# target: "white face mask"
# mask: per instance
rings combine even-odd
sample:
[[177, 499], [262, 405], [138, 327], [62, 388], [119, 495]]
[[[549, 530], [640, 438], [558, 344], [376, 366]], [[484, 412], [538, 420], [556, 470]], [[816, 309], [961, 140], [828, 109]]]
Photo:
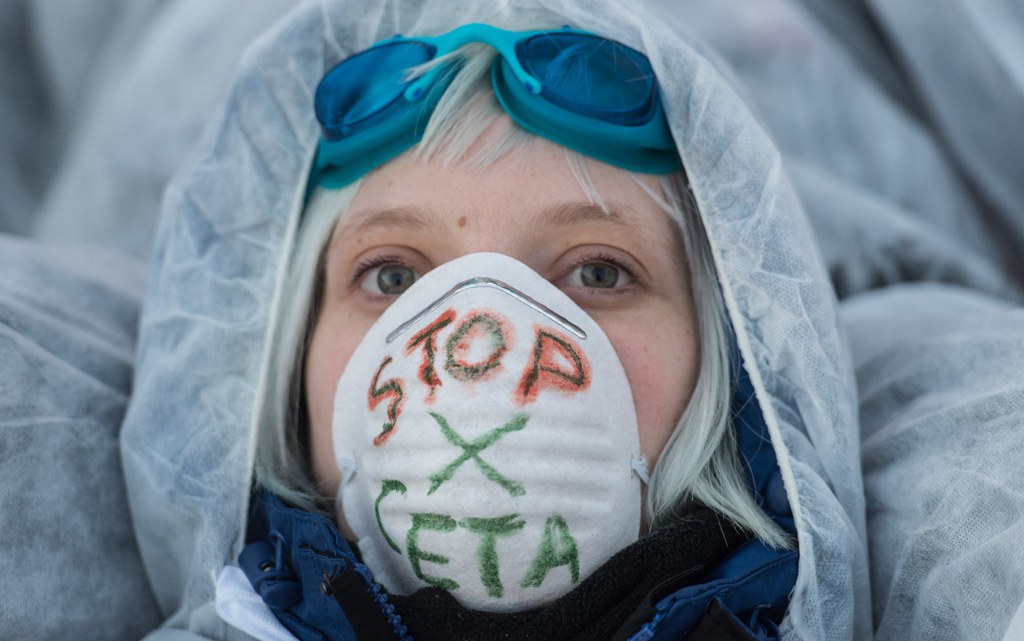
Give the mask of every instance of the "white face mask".
[[636, 415], [628, 380], [610, 342], [595, 322], [563, 293], [525, 265], [503, 254], [477, 253], [444, 264], [419, 280], [387, 309], [357, 348], [339, 381], [334, 403], [333, 432], [335, 457], [343, 477], [337, 498], [365, 561], [386, 589], [404, 595], [426, 586], [444, 587], [467, 607], [496, 611], [520, 610], [550, 603], [638, 537], [641, 515], [641, 460]]

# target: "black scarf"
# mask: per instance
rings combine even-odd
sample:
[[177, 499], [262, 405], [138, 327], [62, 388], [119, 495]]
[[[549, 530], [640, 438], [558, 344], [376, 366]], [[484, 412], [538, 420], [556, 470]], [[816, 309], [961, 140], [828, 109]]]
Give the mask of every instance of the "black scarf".
[[522, 612], [499, 613], [471, 610], [459, 605], [451, 594], [438, 588], [425, 588], [407, 596], [391, 595], [391, 600], [415, 641], [491, 641], [505, 639], [520, 641], [603, 641], [627, 639], [654, 615], [654, 603], [678, 589], [697, 582], [704, 573], [748, 538], [708, 509], [698, 509], [679, 521], [655, 531], [620, 551], [570, 592], [548, 606]]

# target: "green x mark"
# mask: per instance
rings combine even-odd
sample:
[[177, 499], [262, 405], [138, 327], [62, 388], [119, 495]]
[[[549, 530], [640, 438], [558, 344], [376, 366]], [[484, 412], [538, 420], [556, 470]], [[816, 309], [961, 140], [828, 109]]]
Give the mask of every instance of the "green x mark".
[[525, 427], [529, 417], [524, 413], [516, 414], [510, 422], [487, 433], [468, 443], [450, 427], [445, 419], [432, 411], [431, 416], [436, 420], [442, 432], [450, 443], [463, 449], [463, 453], [443, 469], [431, 476], [431, 485], [427, 495], [432, 493], [446, 481], [450, 480], [458, 468], [472, 458], [477, 464], [481, 471], [488, 479], [497, 483], [507, 490], [511, 496], [520, 496], [526, 493], [522, 485], [505, 477], [490, 465], [480, 458], [479, 453], [496, 442], [504, 434], [520, 430]]

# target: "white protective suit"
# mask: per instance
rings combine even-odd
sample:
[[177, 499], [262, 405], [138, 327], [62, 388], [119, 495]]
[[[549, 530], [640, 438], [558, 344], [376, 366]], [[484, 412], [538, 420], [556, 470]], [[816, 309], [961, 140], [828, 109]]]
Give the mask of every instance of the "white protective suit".
[[[305, 194], [305, 180], [319, 132], [309, 104], [323, 71], [348, 55], [392, 34], [439, 33], [488, 15], [446, 3], [384, 3], [353, 21], [354, 2], [309, 3], [283, 21], [250, 52], [218, 129], [207, 140], [197, 165], [170, 188], [143, 315], [134, 393], [122, 434], [126, 478], [142, 554], [159, 602], [174, 627], [200, 626], [211, 606], [211, 572], [238, 555], [251, 473], [253, 410], [267, 356], [267, 337], [275, 305], [287, 304], [278, 288]], [[567, 22], [646, 51], [659, 78], [670, 124], [710, 237], [726, 303], [769, 428], [799, 532], [800, 571], [785, 629], [794, 639], [861, 639], [870, 632], [868, 579], [852, 368], [839, 329], [834, 295], [808, 225], [782, 169], [778, 154], [734, 91], [674, 26], [619, 3], [556, 3], [549, 5]]]
[[[624, 3], [539, 1], [575, 25], [624, 42], [647, 53], [659, 77], [669, 118], [713, 248], [728, 308], [767, 423], [799, 531], [800, 571], [783, 632], [790, 639], [1013, 639], [1011, 620], [1024, 600], [1024, 485], [1021, 479], [1024, 339], [1019, 312], [978, 292], [1018, 300], [1024, 237], [1020, 122], [1024, 114], [1022, 11], [1010, 2], [838, 6], [825, 0]], [[157, 92], [186, 86], [207, 71], [222, 79], [244, 41], [284, 12], [283, 4], [221, 1], [197, 16], [186, 2], [137, 5], [96, 77], [107, 88], [77, 120], [70, 105], [80, 78], [57, 82], [61, 135], [33, 152], [28, 184], [0, 174], [2, 229], [65, 242], [86, 238], [118, 252], [108, 260], [3, 238], [3, 341], [0, 345], [0, 500], [5, 517], [0, 535], [21, 553], [0, 555], [0, 568], [25, 582], [0, 599], [0, 632], [18, 637], [133, 638], [164, 621], [151, 639], [232, 638], [212, 609], [214, 572], [237, 556], [244, 530], [253, 452], [254, 399], [259, 395], [272, 318], [319, 131], [311, 109], [313, 89], [327, 67], [385, 36], [443, 32], [474, 19], [474, 9], [456, 3], [311, 0], [298, 7], [248, 50], [221, 114], [167, 194], [145, 297], [132, 387], [127, 380], [127, 359], [144, 269], [119, 254], [150, 255], [155, 197], [210, 115], [215, 94], [161, 117]], [[162, 77], [196, 41], [217, 69], [197, 63], [189, 79]], [[102, 459], [104, 471], [83, 482], [79, 466], [39, 467], [54, 456]], [[129, 393], [120, 446], [134, 535], [110, 448]], [[210, 21], [240, 27], [223, 37], [189, 41], [185, 34]], [[14, 117], [0, 124], [6, 150], [30, 147]], [[95, 559], [103, 574], [53, 578], [84, 557]], [[44, 372], [64, 406], [41, 402], [47, 391], [25, 372]], [[132, 48], [128, 27], [147, 21], [156, 36]], [[47, 265], [53, 288], [31, 285], [34, 264]], [[65, 155], [56, 175], [39, 158], [55, 147]], [[976, 290], [919, 284], [870, 291], [900, 281], [943, 281]], [[153, 121], [177, 133], [166, 147], [147, 125]], [[16, 23], [18, 2], [4, 9], [4, 34]], [[60, 30], [50, 30], [47, 53], [60, 50]], [[852, 297], [840, 320], [834, 292]], [[973, 73], [943, 74], [952, 58]], [[74, 627], [98, 608], [95, 627]], [[126, 136], [126, 113], [140, 116]], [[857, 434], [857, 383], [863, 415]], [[51, 535], [46, 523], [67, 526]], [[860, 437], [867, 495], [861, 479]], [[34, 223], [23, 211], [37, 205]]]

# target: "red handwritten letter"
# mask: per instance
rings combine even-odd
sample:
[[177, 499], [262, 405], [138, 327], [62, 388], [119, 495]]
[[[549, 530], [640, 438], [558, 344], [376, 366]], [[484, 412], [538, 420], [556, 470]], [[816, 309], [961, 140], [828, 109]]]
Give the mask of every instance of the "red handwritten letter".
[[[537, 327], [536, 332], [532, 359], [525, 369], [515, 393], [516, 400], [523, 404], [534, 401], [541, 388], [553, 387], [566, 393], [572, 393], [586, 389], [589, 385], [591, 376], [590, 367], [584, 353], [569, 337], [555, 333], [552, 329]], [[562, 362], [568, 365], [569, 369], [559, 366]]]
[[387, 409], [387, 419], [382, 427], [382, 431], [372, 440], [375, 446], [382, 446], [392, 434], [396, 427], [397, 420], [401, 412], [401, 407], [404, 401], [404, 393], [401, 379], [391, 379], [379, 385], [380, 376], [384, 368], [393, 361], [392, 357], [388, 356], [384, 359], [373, 378], [368, 394], [368, 404], [370, 411], [375, 410], [378, 405], [386, 399], [392, 399]]
[[[500, 367], [502, 358], [510, 346], [501, 318], [497, 313], [488, 311], [477, 311], [469, 314], [449, 338], [446, 344], [446, 355], [445, 368], [448, 373], [459, 381], [470, 382], [483, 379], [488, 373]], [[490, 348], [486, 357], [477, 362], [468, 362], [465, 357], [474, 342], [485, 342]]]
[[454, 321], [456, 315], [454, 309], [448, 309], [430, 324], [414, 335], [406, 345], [406, 352], [411, 353], [419, 345], [423, 345], [423, 359], [419, 371], [420, 380], [429, 387], [428, 398], [433, 397], [435, 388], [441, 385], [442, 381], [438, 378], [434, 366], [434, 359], [437, 349], [437, 334], [442, 329]]

